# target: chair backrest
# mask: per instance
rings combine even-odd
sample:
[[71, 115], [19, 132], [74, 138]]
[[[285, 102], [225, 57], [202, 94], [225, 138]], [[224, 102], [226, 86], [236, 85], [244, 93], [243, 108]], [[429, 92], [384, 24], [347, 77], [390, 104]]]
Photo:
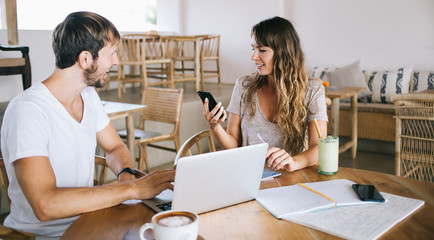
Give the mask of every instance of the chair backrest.
[[142, 104], [147, 106], [144, 111], [142, 111], [140, 124], [138, 128], [144, 129], [145, 121], [148, 120], [167, 123], [171, 124], [175, 124], [175, 128], [179, 128], [179, 124], [181, 115], [182, 100], [183, 92], [183, 88], [177, 89], [157, 88], [151, 87], [147, 87], [144, 91], [142, 97]]
[[0, 45], [0, 51], [18, 51], [22, 53], [22, 57], [16, 57], [0, 58], [0, 75], [11, 75], [20, 74], [22, 75], [23, 89], [25, 90], [31, 86], [31, 67], [29, 55], [29, 47], [25, 46], [10, 46]]
[[150, 35], [142, 34], [126, 34], [121, 37], [121, 41], [118, 53], [119, 61], [129, 63], [139, 63], [144, 61], [165, 60], [169, 60], [171, 59], [174, 46], [174, 42], [171, 38], [167, 37]]
[[215, 59], [219, 57], [220, 39], [220, 35], [218, 34], [213, 34], [211, 35], [205, 36], [201, 38], [201, 58], [205, 60], [208, 59]]
[[[202, 154], [205, 150], [209, 150], [207, 151], [212, 152], [216, 151], [216, 149], [215, 142], [213, 138], [213, 134], [211, 129], [207, 129], [199, 132], [195, 134], [186, 141], [184, 143], [180, 148], [175, 158], [174, 164], [175, 166], [178, 160], [178, 159], [183, 157], [187, 155], [188, 154], [189, 156], [193, 155], [191, 150], [195, 145], [197, 151], [194, 153], [198, 154]], [[201, 144], [205, 144], [207, 142], [207, 146], [201, 147]]]
[[[171, 39], [174, 40], [173, 58], [176, 60], [186, 61], [184, 60], [193, 61], [194, 61], [196, 57], [199, 57], [200, 51], [200, 46], [199, 42], [200, 38], [195, 36], [172, 36]], [[197, 43], [197, 47], [196, 49], [196, 45]]]

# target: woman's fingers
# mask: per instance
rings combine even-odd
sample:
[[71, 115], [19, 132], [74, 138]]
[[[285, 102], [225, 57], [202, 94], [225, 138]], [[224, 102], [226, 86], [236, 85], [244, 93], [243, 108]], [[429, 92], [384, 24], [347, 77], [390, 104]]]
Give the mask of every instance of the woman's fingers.
[[276, 170], [282, 169], [284, 166], [292, 161], [292, 159], [288, 153], [283, 149], [276, 148], [272, 147], [267, 151], [268, 160], [267, 162], [269, 167]]

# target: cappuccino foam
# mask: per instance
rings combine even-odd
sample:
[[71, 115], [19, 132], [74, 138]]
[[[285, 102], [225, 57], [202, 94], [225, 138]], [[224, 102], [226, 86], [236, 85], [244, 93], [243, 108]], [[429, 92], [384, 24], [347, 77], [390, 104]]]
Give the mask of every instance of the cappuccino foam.
[[157, 223], [160, 225], [168, 227], [178, 227], [183, 226], [189, 224], [193, 222], [193, 219], [189, 217], [185, 216], [167, 216], [169, 217], [165, 217], [158, 220]]

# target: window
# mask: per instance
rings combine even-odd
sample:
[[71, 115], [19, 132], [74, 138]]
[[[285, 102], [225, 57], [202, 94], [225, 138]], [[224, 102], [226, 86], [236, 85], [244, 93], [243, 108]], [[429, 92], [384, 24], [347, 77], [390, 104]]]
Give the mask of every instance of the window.
[[[119, 31], [141, 31], [158, 30], [156, 23], [156, 0], [75, 0], [71, 1], [63, 0], [17, 0], [17, 13], [18, 29], [35, 30], [53, 30], [69, 13], [77, 11], [89, 11], [97, 13], [112, 21]], [[0, 24], [4, 29], [6, 24], [2, 22]], [[5, 20], [5, 16], [1, 16], [1, 20]]]

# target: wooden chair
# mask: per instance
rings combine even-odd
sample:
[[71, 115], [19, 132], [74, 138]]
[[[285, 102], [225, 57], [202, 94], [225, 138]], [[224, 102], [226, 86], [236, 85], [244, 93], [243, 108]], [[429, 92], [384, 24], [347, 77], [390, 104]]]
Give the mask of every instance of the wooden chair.
[[99, 186], [103, 185], [105, 183], [106, 171], [108, 167], [106, 160], [104, 157], [96, 155], [95, 158], [95, 162], [96, 166], [95, 166], [94, 185], [97, 186], [97, 185]]
[[107, 74], [106, 83], [106, 87], [105, 85], [106, 92], [110, 91], [110, 82], [116, 82], [118, 81], [118, 77], [117, 72], [118, 74], [117, 66], [113, 66], [109, 71]]
[[[141, 115], [139, 125], [135, 132], [136, 142], [135, 140], [135, 145], [139, 146], [140, 153], [139, 162], [139, 169], [144, 171], [144, 163], [146, 167], [146, 171], [150, 170], [149, 160], [147, 154], [147, 146], [169, 151], [178, 152], [180, 144], [179, 134], [183, 91], [183, 89], [169, 89], [148, 87], [144, 90], [141, 103], [147, 106]], [[158, 132], [149, 131], [145, 129], [146, 121], [165, 123], [173, 125], [173, 131], [165, 134]], [[161, 141], [173, 141], [175, 146], [174, 148], [153, 144]], [[126, 140], [126, 130], [118, 131], [118, 133], [121, 137]]]
[[434, 94], [417, 93], [415, 94], [398, 94], [391, 97], [395, 107], [396, 130], [395, 143], [395, 175], [426, 182], [434, 183]]
[[[125, 85], [131, 83], [140, 83], [141, 87], [141, 92], [149, 86], [161, 85], [165, 85], [170, 88], [174, 88], [172, 55], [173, 49], [173, 40], [167, 37], [157, 36], [151, 36], [144, 34], [129, 34], [121, 37], [121, 41], [118, 53], [119, 60], [118, 71], [118, 98], [121, 99], [121, 91], [122, 87], [125, 94]], [[149, 81], [149, 78], [153, 78], [155, 81]], [[136, 73], [138, 68], [139, 73]]]
[[[196, 147], [196, 154], [202, 154], [204, 150], [208, 150], [210, 152], [215, 152], [216, 150], [215, 142], [213, 138], [213, 134], [211, 129], [207, 129], [199, 132], [195, 134], [186, 141], [184, 143], [179, 150], [175, 158], [174, 165], [176, 166], [178, 159], [183, 157], [187, 155], [188, 154], [189, 156], [193, 155], [191, 150], [195, 145]], [[207, 141], [208, 145], [202, 148], [200, 144], [205, 144]]]
[[200, 90], [200, 36], [172, 36], [171, 39], [173, 39], [175, 44], [173, 56], [174, 68], [174, 83], [183, 82], [185, 87], [185, 82], [193, 82], [195, 85], [196, 91]]
[[[201, 38], [201, 44], [200, 65], [201, 79], [201, 83], [202, 91], [204, 88], [204, 78], [217, 78], [218, 82], [218, 87], [221, 88], [220, 62], [219, 59], [220, 37], [221, 36], [217, 34], [209, 35]], [[216, 66], [215, 68], [206, 68], [206, 62], [215, 62]]]
[[8, 58], [0, 58], [0, 75], [12, 75], [21, 74], [22, 78], [23, 90], [25, 90], [31, 86], [31, 68], [30, 61], [28, 53], [29, 53], [29, 49], [27, 46], [23, 46], [19, 47], [17, 46], [11, 47], [13, 46], [8, 46], [0, 45], [0, 51], [19, 51], [22, 53], [22, 57]]

